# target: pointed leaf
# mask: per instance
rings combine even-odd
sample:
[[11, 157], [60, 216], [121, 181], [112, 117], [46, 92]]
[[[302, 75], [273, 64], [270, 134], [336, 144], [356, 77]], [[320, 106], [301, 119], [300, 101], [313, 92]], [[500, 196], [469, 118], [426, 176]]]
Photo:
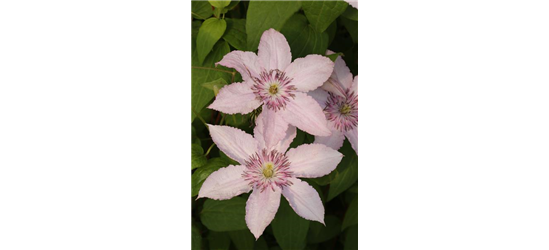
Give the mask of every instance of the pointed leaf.
[[291, 16], [301, 8], [301, 1], [250, 1], [247, 13], [246, 25], [247, 41], [248, 50], [253, 51], [257, 50], [262, 33], [271, 28], [276, 30], [280, 30]]
[[191, 12], [193, 17], [195, 18], [204, 20], [212, 16], [213, 12], [212, 7], [208, 2], [204, 1], [192, 1], [191, 4]]
[[200, 218], [202, 222], [209, 230], [222, 232], [227, 231], [243, 230], [247, 228], [244, 218], [245, 214], [246, 199], [238, 196], [228, 200], [213, 200], [209, 199], [204, 202], [203, 209], [200, 214]]
[[223, 86], [227, 85], [227, 82], [222, 78], [220, 78], [213, 81], [205, 83], [202, 84], [202, 86], [213, 91], [213, 92], [216, 97], [219, 91]]
[[326, 226], [325, 226], [318, 222], [311, 222], [307, 238], [308, 243], [318, 243], [326, 241], [334, 237], [340, 233], [341, 224], [341, 220], [336, 217], [337, 216], [331, 215], [327, 215], [325, 219]]
[[228, 232], [229, 235], [232, 241], [238, 250], [250, 250], [254, 248], [255, 239], [251, 232], [247, 229], [244, 230], [234, 231], [232, 231]]
[[289, 19], [281, 30], [281, 32], [286, 38], [290, 46], [293, 60], [311, 54], [317, 54], [321, 55], [325, 54], [328, 44], [329, 36], [326, 32], [321, 33], [316, 31], [308, 24], [305, 16], [301, 14], [297, 13]]
[[199, 168], [200, 167], [204, 166], [207, 162], [207, 160], [204, 154], [203, 148], [200, 145], [196, 144], [192, 144], [191, 147], [191, 169]]
[[348, 227], [353, 225], [358, 224], [358, 196], [355, 197], [355, 198], [350, 204], [345, 214], [341, 229], [342, 231]]
[[191, 242], [191, 249], [194, 250], [200, 250], [202, 247], [202, 238], [200, 232], [200, 231], [196, 226], [192, 225], [192, 229], [191, 231], [192, 235]]
[[302, 249], [305, 247], [307, 234], [309, 227], [309, 221], [302, 218], [291, 208], [286, 199], [283, 198], [280, 203], [280, 206], [275, 218], [271, 223], [274, 235], [278, 243], [283, 250], [287, 250]]
[[207, 55], [208, 55], [216, 43], [223, 35], [226, 29], [226, 21], [222, 19], [218, 19], [213, 17], [204, 21], [201, 26], [198, 34], [196, 43], [198, 55], [199, 63], [202, 64]]
[[[199, 114], [205, 106], [213, 99], [214, 93], [210, 90], [202, 86], [203, 83], [210, 82], [217, 79], [222, 78], [227, 82], [230, 82], [232, 74], [223, 71], [231, 72], [231, 70], [222, 66], [215, 67], [215, 63], [221, 60], [224, 55], [230, 52], [230, 49], [228, 45], [225, 41], [219, 41], [214, 47], [213, 52], [209, 54], [205, 60], [203, 65], [199, 65], [198, 59], [197, 50], [193, 50], [192, 60], [191, 83], [191, 108]], [[196, 116], [195, 112], [191, 112], [191, 123]]]
[[348, 4], [343, 1], [303, 1], [302, 5], [304, 12], [312, 27], [318, 32], [322, 32], [340, 15], [347, 9]]
[[217, 8], [221, 8], [222, 9], [228, 6], [232, 2], [229, 0], [208, 0], [209, 3], [213, 6]]
[[222, 38], [232, 46], [238, 50], [246, 51], [247, 45], [247, 38], [245, 24], [246, 26], [246, 19], [232, 19], [226, 18], [227, 26], [226, 31]]
[[230, 162], [224, 159], [220, 158], [213, 158], [209, 160], [205, 166], [201, 167], [194, 172], [191, 177], [191, 189], [192, 193], [191, 196], [193, 197], [197, 195], [198, 195], [199, 191], [202, 186], [203, 183], [210, 174], [218, 170], [223, 167], [227, 167], [230, 163]]
[[[354, 155], [345, 154], [345, 156], [340, 164], [337, 169], [339, 173], [335, 178], [330, 184], [330, 187], [328, 195], [328, 201], [332, 200], [335, 197], [353, 185], [358, 179], [358, 156]], [[343, 170], [339, 170], [341, 166]]]

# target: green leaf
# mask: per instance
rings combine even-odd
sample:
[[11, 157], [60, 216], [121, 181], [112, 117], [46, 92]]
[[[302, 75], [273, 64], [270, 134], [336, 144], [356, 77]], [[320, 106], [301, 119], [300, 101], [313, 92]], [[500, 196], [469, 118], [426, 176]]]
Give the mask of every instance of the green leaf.
[[192, 225], [192, 231], [191, 229], [192, 236], [191, 240], [192, 250], [200, 250], [202, 246], [202, 238], [200, 232], [200, 231], [196, 226]]
[[191, 4], [191, 12], [193, 17], [195, 18], [204, 20], [212, 16], [213, 13], [211, 5], [208, 2], [204, 1], [192, 1]]
[[348, 227], [353, 225], [358, 224], [358, 196], [355, 197], [355, 198], [350, 204], [345, 214], [341, 229], [342, 231]]
[[333, 62], [335, 62], [337, 58], [337, 57], [342, 56], [343, 56], [343, 53], [342, 53], [338, 52], [340, 53], [335, 53], [330, 55], [326, 55], [326, 57], [330, 58]]
[[297, 129], [296, 137], [294, 139], [290, 145], [289, 149], [290, 148], [295, 148], [303, 143], [305, 139], [305, 132], [304, 132], [299, 129]]
[[347, 192], [358, 194], [358, 183], [356, 184], [347, 190]]
[[191, 23], [191, 36], [198, 36], [198, 29], [199, 31], [201, 24], [202, 26], [202, 21], [194, 21], [192, 22]]
[[337, 216], [331, 215], [326, 215], [325, 220], [326, 226], [325, 226], [318, 222], [311, 222], [307, 238], [308, 243], [318, 243], [326, 241], [334, 237], [340, 233], [341, 224], [341, 220], [336, 217]]
[[226, 20], [227, 24], [227, 28], [225, 34], [223, 35], [223, 39], [236, 49], [245, 51], [247, 47], [247, 38], [245, 24], [246, 26], [246, 19], [231, 19], [227, 18]]
[[279, 209], [274, 219], [271, 224], [273, 231], [273, 233], [278, 243], [283, 250], [288, 250], [303, 249], [306, 244], [306, 239], [309, 226], [309, 221], [304, 219], [297, 215], [293, 209], [291, 208], [286, 199], [282, 198], [281, 200]]
[[[328, 201], [332, 200], [335, 197], [346, 190], [348, 188], [352, 186], [358, 179], [358, 158], [356, 155], [344, 154], [345, 156], [341, 163], [339, 165], [344, 165], [344, 169], [338, 173], [334, 180], [330, 183], [330, 187], [328, 195]], [[348, 157], [352, 159], [344, 159]]]
[[208, 0], [209, 3], [213, 6], [217, 8], [223, 9], [224, 8], [228, 6], [232, 2], [229, 0]]
[[203, 224], [209, 229], [213, 231], [220, 231], [218, 232], [241, 230], [247, 229], [244, 217], [245, 217], [245, 210], [246, 200], [243, 198], [238, 196], [228, 200], [213, 200], [209, 199], [204, 202], [203, 209], [200, 214], [200, 218]]
[[351, 36], [352, 39], [354, 43], [358, 43], [358, 21], [354, 21], [346, 18], [340, 18], [340, 23], [342, 23], [345, 27]]
[[324, 186], [330, 184], [335, 178], [338, 174], [338, 170], [336, 168], [335, 170], [330, 173], [330, 174], [317, 178], [311, 179], [312, 180], [316, 183], [321, 186]]
[[327, 33], [329, 38], [328, 41], [328, 46], [332, 43], [334, 39], [337, 32], [337, 21], [335, 21], [330, 24], [326, 30], [325, 33]]
[[293, 59], [303, 57], [310, 54], [315, 54], [324, 55], [328, 46], [329, 37], [327, 33], [321, 33], [317, 32], [308, 24], [305, 16], [299, 13], [292, 16], [280, 31], [286, 37], [291, 49]]
[[269, 250], [268, 244], [267, 243], [264, 238], [265, 237], [260, 237], [255, 243], [253, 250]]
[[255, 238], [254, 237], [248, 229], [244, 229], [246, 230], [232, 231], [228, 232], [229, 235], [232, 241], [238, 250], [252, 250], [254, 247]]
[[303, 1], [302, 5], [304, 12], [312, 27], [318, 32], [322, 32], [340, 15], [345, 11], [348, 5], [345, 1]]
[[341, 17], [344, 17], [351, 20], [358, 21], [358, 10], [353, 7], [350, 5], [348, 5], [347, 9], [341, 15]]
[[239, 0], [234, 0], [226, 7], [227, 10], [231, 10], [241, 1]]
[[192, 130], [191, 139], [192, 140], [191, 143], [193, 144], [197, 144], [201, 146], [201, 142], [199, 138], [198, 137], [196, 130], [194, 126], [191, 126]]
[[[192, 86], [191, 91], [191, 105], [193, 110], [198, 113], [213, 99], [214, 93], [209, 89], [202, 87], [202, 84], [206, 82], [210, 82], [217, 79], [222, 78], [229, 83], [233, 74], [227, 73], [232, 71], [222, 66], [215, 67], [215, 63], [220, 61], [224, 55], [230, 52], [229, 45], [224, 41], [219, 41], [214, 47], [213, 52], [208, 55], [203, 64], [203, 66], [198, 62], [197, 51], [193, 51], [192, 61], [191, 82]], [[192, 117], [191, 122], [195, 119], [196, 115], [194, 112], [191, 112]]]
[[205, 83], [202, 84], [203, 87], [208, 89], [212, 90], [216, 97], [220, 89], [226, 85], [227, 85], [227, 82], [222, 78], [220, 78], [213, 81]]
[[227, 233], [221, 232], [210, 231], [208, 236], [209, 248], [209, 249], [214, 250], [229, 250], [231, 241], [229, 236]]
[[350, 227], [347, 231], [345, 237], [344, 250], [357, 250], [358, 248], [358, 225], [357, 225]]
[[247, 48], [251, 51], [257, 50], [262, 33], [271, 28], [276, 30], [280, 30], [291, 16], [301, 8], [301, 1], [250, 1], [247, 13], [246, 27], [247, 39]]
[[226, 123], [226, 124], [231, 126], [236, 127], [240, 126], [244, 124], [248, 124], [249, 119], [249, 115], [235, 114], [233, 115], [226, 115], [225, 119]]
[[199, 30], [196, 43], [197, 47], [199, 63], [202, 64], [207, 55], [208, 55], [216, 43], [223, 35], [226, 29], [227, 24], [225, 20], [212, 17], [204, 21], [201, 26]]
[[220, 158], [224, 159], [225, 160], [230, 164], [235, 165], [239, 165], [240, 163], [232, 159], [223, 152], [221, 151], [218, 153], [220, 154]]
[[230, 163], [226, 160], [221, 158], [213, 158], [209, 160], [205, 166], [199, 168], [192, 174], [191, 179], [191, 189], [192, 193], [191, 196], [193, 197], [197, 195], [198, 195], [200, 189], [203, 183], [210, 174], [218, 170], [223, 167], [227, 167]]
[[191, 169], [193, 169], [201, 167], [207, 163], [207, 160], [205, 156], [204, 155], [204, 151], [202, 147], [200, 145], [196, 144], [192, 144], [191, 147]]

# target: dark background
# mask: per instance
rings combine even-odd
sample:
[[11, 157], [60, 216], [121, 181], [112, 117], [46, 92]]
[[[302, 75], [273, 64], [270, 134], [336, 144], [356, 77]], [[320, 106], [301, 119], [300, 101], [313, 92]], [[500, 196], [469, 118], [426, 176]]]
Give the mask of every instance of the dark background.
[[548, 174], [544, 170], [548, 168], [548, 141], [549, 47], [545, 44], [369, 44], [360, 46], [359, 67], [362, 79], [363, 155], [361, 159], [361, 249], [549, 249], [547, 223]]

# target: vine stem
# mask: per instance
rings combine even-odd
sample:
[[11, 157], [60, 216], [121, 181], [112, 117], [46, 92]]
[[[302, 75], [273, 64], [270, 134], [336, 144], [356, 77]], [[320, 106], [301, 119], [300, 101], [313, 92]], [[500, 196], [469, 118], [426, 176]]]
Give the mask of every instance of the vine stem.
[[215, 147], [215, 143], [211, 143], [213, 144], [210, 146], [205, 154], [205, 156], [209, 156], [208, 155], [213, 147], [214, 145]]
[[193, 107], [191, 107], [192, 111], [196, 116], [196, 117], [200, 119], [207, 128], [207, 124], [206, 122], [200, 115], [200, 114], [195, 111]]
[[206, 18], [202, 17], [199, 15], [191, 11], [191, 17], [194, 15], [199, 18], [202, 19], [206, 20]]

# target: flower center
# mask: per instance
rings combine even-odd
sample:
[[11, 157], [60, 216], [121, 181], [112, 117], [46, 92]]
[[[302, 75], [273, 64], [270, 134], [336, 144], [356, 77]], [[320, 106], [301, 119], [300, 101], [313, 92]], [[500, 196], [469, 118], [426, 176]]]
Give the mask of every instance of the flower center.
[[267, 107], [276, 111], [284, 108], [287, 102], [291, 101], [296, 96], [292, 93], [296, 90], [295, 86], [290, 84], [293, 79], [287, 77], [284, 72], [274, 69], [276, 70], [265, 71], [261, 72], [258, 78], [252, 78], [254, 82], [252, 89], [255, 94], [257, 99], [263, 102]]
[[273, 163], [269, 162], [265, 164], [262, 172], [265, 178], [271, 178], [273, 175], [273, 167], [274, 167]]
[[264, 149], [261, 151], [256, 153], [250, 157], [248, 161], [245, 162], [246, 169], [242, 175], [246, 181], [249, 181], [249, 185], [253, 188], [257, 188], [263, 191], [267, 188], [271, 188], [274, 192], [274, 187], [277, 186], [281, 188], [293, 184], [288, 180], [293, 174], [289, 169], [290, 163], [285, 155], [275, 150], [269, 151]]
[[348, 104], [344, 103], [340, 109], [340, 113], [343, 115], [346, 115], [350, 113], [351, 112], [351, 108]]
[[272, 95], [274, 95], [278, 93], [278, 84], [276, 83], [272, 83], [269, 89], [269, 93]]
[[358, 96], [353, 92], [347, 89], [343, 96], [337, 95], [330, 92], [326, 104], [324, 111], [328, 120], [334, 124], [335, 128], [342, 132], [351, 130], [358, 125]]

